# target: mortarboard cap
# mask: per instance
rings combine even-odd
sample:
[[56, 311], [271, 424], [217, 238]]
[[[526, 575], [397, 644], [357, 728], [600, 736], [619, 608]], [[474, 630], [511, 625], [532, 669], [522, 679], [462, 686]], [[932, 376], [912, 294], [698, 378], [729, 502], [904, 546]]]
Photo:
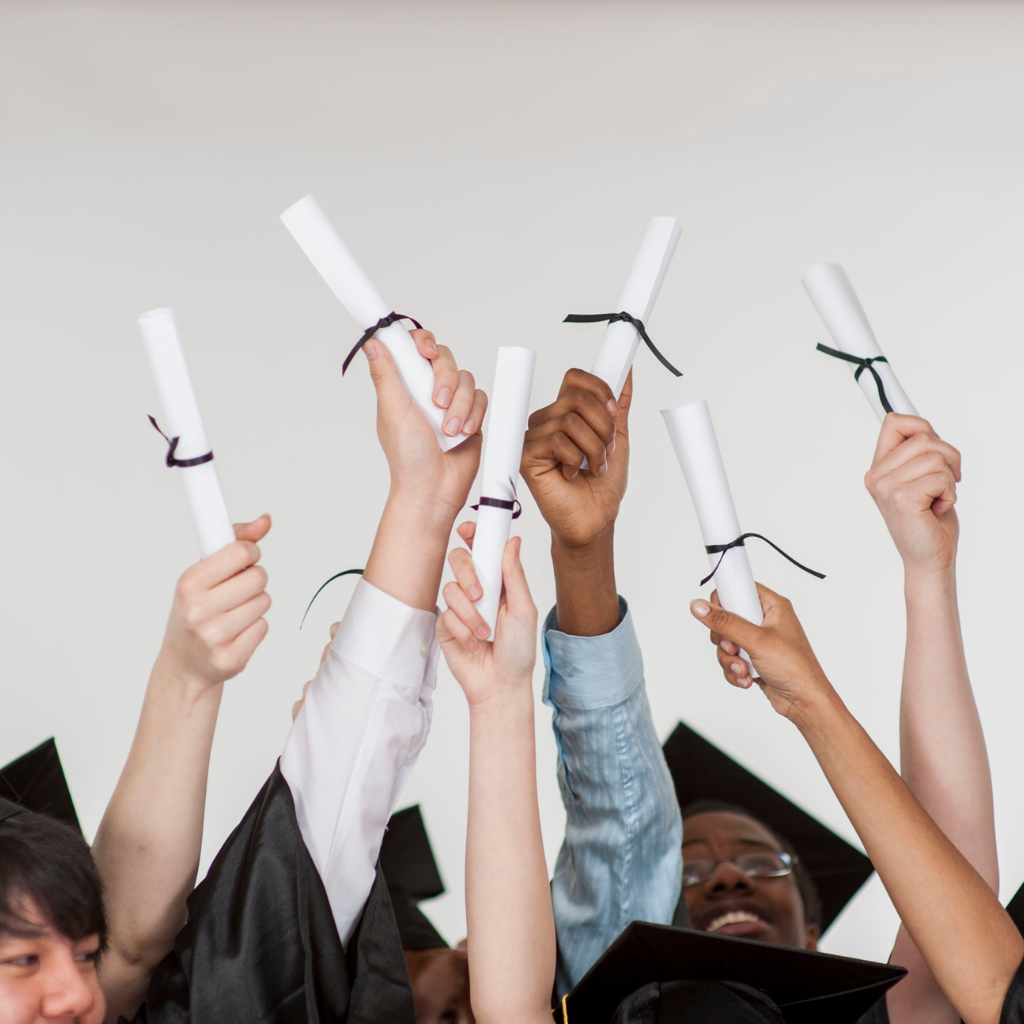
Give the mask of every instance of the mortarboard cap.
[[1006, 907], [1007, 912], [1019, 930], [1024, 934], [1024, 886], [1022, 886], [1012, 898]]
[[821, 928], [824, 932], [874, 871], [870, 861], [865, 855], [684, 724], [680, 723], [664, 745], [664, 755], [673, 778], [680, 807], [685, 811], [690, 804], [704, 800], [719, 801], [740, 807], [791, 843], [815, 885], [821, 900]]
[[22, 811], [48, 814], [82, 832], [54, 740], [50, 738], [32, 750], [0, 769], [0, 821]]
[[781, 1011], [786, 1024], [853, 1024], [907, 972], [904, 968], [722, 935], [642, 922], [632, 922], [563, 1001], [565, 1024], [610, 1024], [620, 1003], [629, 995], [651, 982], [696, 981], [725, 981], [749, 986], [771, 999]]
[[436, 897], [445, 891], [425, 829], [418, 804], [392, 814], [380, 850], [380, 867], [389, 891], [403, 947], [410, 950], [440, 948], [449, 946], [418, 907], [419, 901]]

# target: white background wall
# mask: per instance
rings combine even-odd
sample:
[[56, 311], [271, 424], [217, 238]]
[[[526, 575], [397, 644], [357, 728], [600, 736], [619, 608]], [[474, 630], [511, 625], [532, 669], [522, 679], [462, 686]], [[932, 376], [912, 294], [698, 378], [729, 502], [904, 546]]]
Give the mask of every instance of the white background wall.
[[[969, 658], [993, 759], [1005, 899], [1024, 879], [1024, 833], [1016, 742], [1024, 703], [1018, 643], [1022, 554], [1019, 396], [1022, 365], [1024, 6], [1004, 3], [305, 2], [6, 2], [0, 5], [0, 291], [4, 669], [0, 762], [55, 733], [87, 833], [92, 835], [124, 760], [177, 575], [198, 556], [182, 493], [144, 416], [157, 408], [134, 317], [157, 304], [175, 306], [230, 509], [238, 520], [269, 510], [276, 525], [263, 547], [274, 601], [270, 635], [224, 701], [211, 770], [204, 866], [244, 811], [280, 752], [295, 700], [352, 586], [335, 582], [298, 632], [307, 599], [333, 571], [363, 564], [387, 489], [386, 465], [372, 436], [374, 396], [361, 360], [342, 384], [340, 360], [359, 333], [276, 219], [281, 209], [312, 190], [390, 299], [431, 326], [488, 388], [499, 343], [539, 349], [533, 407], [552, 401], [565, 368], [590, 365], [602, 327], [561, 326], [565, 312], [610, 309], [649, 215], [677, 214], [685, 231], [650, 328], [685, 377], [675, 381], [644, 351], [637, 360], [631, 480], [616, 539], [620, 587], [634, 607], [656, 722], [664, 736], [681, 716], [846, 836], [853, 833], [798, 734], [759, 695], [726, 687], [703, 632], [685, 609], [707, 567], [695, 521], [658, 409], [697, 397], [709, 399], [744, 529], [760, 530], [829, 577], [817, 583], [760, 546], [751, 550], [757, 577], [793, 598], [823, 662], [848, 703], [894, 760], [903, 633], [900, 561], [863, 485], [878, 427], [848, 369], [813, 352], [827, 334], [799, 284], [804, 268], [825, 259], [844, 263], [913, 401], [963, 453], [961, 594]], [[452, 941], [463, 935], [462, 865], [467, 785], [466, 711], [460, 690], [442, 669], [432, 737], [401, 802], [421, 801], [449, 891], [429, 911]], [[884, 958], [896, 918], [875, 880], [830, 932], [827, 949]], [[547, 711], [539, 706], [541, 801], [549, 860], [554, 861], [563, 825]], [[529, 498], [520, 525], [529, 577], [542, 610], [554, 600], [545, 528]]]

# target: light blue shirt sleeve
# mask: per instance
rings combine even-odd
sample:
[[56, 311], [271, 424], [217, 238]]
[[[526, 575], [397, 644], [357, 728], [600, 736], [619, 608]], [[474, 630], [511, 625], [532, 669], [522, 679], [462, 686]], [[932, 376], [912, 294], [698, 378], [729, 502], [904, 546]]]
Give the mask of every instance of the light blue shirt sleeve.
[[544, 701], [554, 709], [553, 728], [559, 756], [558, 780], [567, 816], [565, 839], [556, 863], [552, 892], [559, 952], [556, 984], [559, 998], [571, 989], [632, 920], [670, 924], [681, 894], [682, 824], [674, 787], [653, 722], [645, 691], [642, 657], [627, 605], [620, 597], [622, 620], [613, 632], [592, 638], [559, 633], [554, 610], [548, 615], [543, 632], [543, 650], [546, 672]]

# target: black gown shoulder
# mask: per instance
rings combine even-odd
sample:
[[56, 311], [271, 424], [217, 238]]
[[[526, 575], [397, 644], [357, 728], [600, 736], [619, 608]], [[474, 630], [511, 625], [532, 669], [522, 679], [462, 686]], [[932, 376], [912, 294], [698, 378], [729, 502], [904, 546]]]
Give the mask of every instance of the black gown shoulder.
[[244, 817], [223, 846], [205, 878], [188, 899], [188, 922], [176, 938], [173, 952], [158, 966], [150, 982], [146, 1001], [133, 1024], [222, 1024], [226, 1021], [264, 1024], [416, 1024], [415, 1008], [395, 916], [383, 877], [379, 871], [357, 930], [346, 953], [341, 944], [324, 886], [301, 838], [290, 789], [277, 766]]
[[1024, 962], [1023, 960], [1010, 984], [1004, 1003], [1000, 1020], [1000, 1024], [1024, 1024]]

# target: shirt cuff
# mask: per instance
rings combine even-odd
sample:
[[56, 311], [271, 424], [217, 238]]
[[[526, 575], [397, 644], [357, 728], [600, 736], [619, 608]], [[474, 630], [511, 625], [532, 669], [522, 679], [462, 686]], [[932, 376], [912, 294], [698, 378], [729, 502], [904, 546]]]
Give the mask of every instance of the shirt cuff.
[[437, 613], [413, 608], [380, 590], [364, 579], [359, 579], [348, 608], [331, 644], [333, 652], [376, 677], [386, 679], [405, 686], [434, 686], [436, 673], [428, 670], [437, 663], [439, 648], [435, 631]]
[[556, 608], [552, 609], [544, 623], [543, 638], [543, 652], [546, 671], [544, 699], [546, 704], [561, 709], [593, 710], [618, 704], [627, 699], [643, 682], [643, 667], [642, 656], [627, 603], [619, 596], [621, 620], [618, 626], [609, 633], [591, 637], [570, 635], [557, 630]]

